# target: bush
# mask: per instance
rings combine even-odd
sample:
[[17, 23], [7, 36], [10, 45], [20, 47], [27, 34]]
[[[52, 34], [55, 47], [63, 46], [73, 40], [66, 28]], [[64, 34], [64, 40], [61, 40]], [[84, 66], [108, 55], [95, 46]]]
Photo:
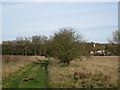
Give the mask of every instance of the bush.
[[61, 62], [67, 65], [68, 66], [71, 61], [76, 58], [79, 58], [81, 54], [81, 47], [80, 43], [83, 42], [82, 37], [82, 36], [76, 33], [73, 28], [63, 28], [59, 30], [60, 31], [56, 33], [50, 38], [49, 42], [48, 51], [47, 51], [49, 55], [60, 60], [60, 62]]

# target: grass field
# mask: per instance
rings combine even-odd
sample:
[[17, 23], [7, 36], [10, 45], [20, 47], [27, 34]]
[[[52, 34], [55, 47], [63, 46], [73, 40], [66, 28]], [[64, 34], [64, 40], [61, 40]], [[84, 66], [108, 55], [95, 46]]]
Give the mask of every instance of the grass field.
[[[118, 86], [118, 57], [116, 56], [92, 56], [94, 57], [90, 57], [88, 60], [85, 58], [84, 57], [81, 61], [76, 59], [72, 61], [68, 67], [60, 67], [63, 65], [58, 65], [56, 60], [54, 59], [51, 60], [51, 65], [49, 65], [49, 69], [50, 83], [51, 87], [56, 88], [87, 88], [117, 88]], [[75, 73], [78, 73], [75, 79], [74, 76], [75, 78]]]
[[48, 74], [43, 67], [36, 63], [37, 61], [46, 59], [44, 58], [46, 57], [34, 56], [3, 56], [3, 70], [2, 68], [3, 74], [3, 87], [6, 88], [28, 88], [26, 87], [33, 88], [44, 88], [48, 87], [48, 86], [52, 88], [118, 88], [118, 56], [94, 56], [90, 57], [87, 59], [83, 57], [81, 60], [77, 59], [73, 60], [68, 67], [66, 67], [62, 64], [58, 63], [59, 61], [56, 59], [51, 58], [49, 63], [48, 70]]

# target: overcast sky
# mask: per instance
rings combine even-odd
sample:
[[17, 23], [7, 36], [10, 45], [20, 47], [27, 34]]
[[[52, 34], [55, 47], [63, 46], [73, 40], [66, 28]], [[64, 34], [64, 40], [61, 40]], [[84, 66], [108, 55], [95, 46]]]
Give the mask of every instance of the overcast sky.
[[44, 2], [46, 3], [38, 2], [25, 2], [19, 2], [15, 3], [11, 2], [6, 2], [2, 3], [2, 13], [3, 35], [3, 40], [12, 40], [16, 39], [16, 37], [20, 36], [24, 36], [43, 35], [49, 36], [60, 28], [71, 26], [77, 29], [75, 30], [83, 34], [86, 39], [90, 42], [95, 42], [104, 43], [108, 42], [107, 39], [111, 37], [113, 31], [117, 30], [118, 28], [118, 3], [116, 2], [102, 2], [104, 3], [99, 2], [93, 3], [94, 2], [89, 3], [85, 2], [86, 3], [79, 2], [75, 3], [69, 2], [56, 2], [58, 3], [52, 2]]

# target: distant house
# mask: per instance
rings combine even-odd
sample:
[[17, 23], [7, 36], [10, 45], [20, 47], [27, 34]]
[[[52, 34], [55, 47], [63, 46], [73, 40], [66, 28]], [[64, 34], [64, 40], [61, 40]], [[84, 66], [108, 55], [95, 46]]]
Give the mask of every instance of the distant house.
[[112, 53], [108, 50], [102, 50], [104, 49], [101, 50], [96, 47], [96, 44], [93, 44], [93, 46], [90, 50], [90, 52], [89, 50], [90, 55], [97, 56], [110, 56], [111, 54]]
[[112, 53], [108, 50], [104, 50], [104, 55], [106, 56], [110, 56], [111, 54]]

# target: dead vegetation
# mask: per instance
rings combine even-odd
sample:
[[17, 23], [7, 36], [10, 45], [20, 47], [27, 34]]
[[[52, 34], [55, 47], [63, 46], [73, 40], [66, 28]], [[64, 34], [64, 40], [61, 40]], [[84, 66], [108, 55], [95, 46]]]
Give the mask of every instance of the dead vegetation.
[[107, 88], [118, 87], [118, 56], [94, 56], [92, 57], [88, 58], [90, 59], [83, 58], [81, 61], [76, 59], [72, 61], [68, 67], [60, 67], [62, 66], [58, 64], [57, 60], [52, 59], [51, 61], [48, 70], [49, 68], [50, 83], [51, 87], [56, 88], [87, 88]]

